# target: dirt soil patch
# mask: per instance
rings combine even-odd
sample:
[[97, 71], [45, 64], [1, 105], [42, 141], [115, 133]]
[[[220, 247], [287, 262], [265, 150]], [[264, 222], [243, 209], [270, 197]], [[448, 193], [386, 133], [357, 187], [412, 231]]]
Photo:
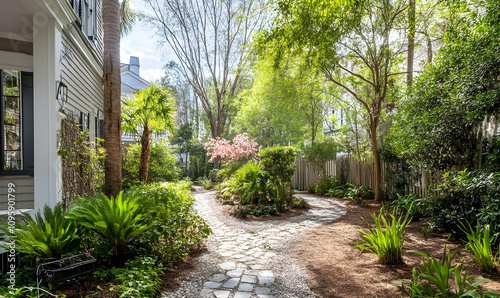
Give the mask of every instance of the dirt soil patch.
[[445, 244], [449, 250], [457, 251], [456, 263], [464, 258], [464, 267], [469, 270], [469, 274], [481, 278], [491, 279], [493, 281], [481, 284], [483, 289], [500, 291], [500, 274], [480, 274], [473, 260], [466, 250], [462, 242], [454, 240], [447, 240], [448, 235], [443, 234], [429, 233], [425, 235], [421, 230], [428, 226], [423, 222], [412, 222], [406, 229], [407, 236], [403, 253], [404, 265], [394, 266], [386, 266], [378, 264], [376, 255], [356, 249], [352, 249], [356, 241], [362, 239], [357, 231], [368, 228], [366, 224], [360, 217], [373, 224], [372, 214], [380, 210], [381, 204], [370, 203], [364, 207], [354, 204], [353, 200], [334, 198], [329, 198], [347, 205], [347, 214], [334, 222], [306, 232], [297, 244], [296, 257], [301, 265], [306, 268], [308, 284], [313, 291], [325, 297], [409, 297], [409, 293], [401, 288], [401, 283], [395, 280], [411, 279], [413, 266], [422, 269], [421, 264], [423, 257], [415, 253], [408, 252], [412, 250], [424, 252], [438, 258], [442, 255]]

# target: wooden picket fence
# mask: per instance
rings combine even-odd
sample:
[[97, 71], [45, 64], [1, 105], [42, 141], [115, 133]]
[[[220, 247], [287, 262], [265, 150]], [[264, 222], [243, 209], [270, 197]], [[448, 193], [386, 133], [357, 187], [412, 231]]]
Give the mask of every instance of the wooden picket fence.
[[[358, 161], [349, 154], [345, 154], [332, 161], [328, 161], [325, 166], [327, 176], [335, 177], [342, 183], [360, 184], [369, 186], [373, 189], [375, 184], [374, 165], [372, 158], [368, 158], [362, 161]], [[406, 176], [407, 182], [404, 190], [404, 194], [414, 193], [420, 196], [427, 196], [428, 190], [436, 187], [440, 182], [441, 172], [436, 172], [432, 173], [428, 172], [413, 172]], [[319, 181], [320, 171], [310, 164], [303, 158], [297, 158], [296, 163], [297, 167], [292, 178], [292, 183], [293, 187], [300, 190], [304, 190], [309, 186]], [[395, 192], [396, 188], [391, 179], [388, 179], [388, 168], [395, 165], [381, 160], [381, 172], [382, 189], [384, 193], [391, 192]]]

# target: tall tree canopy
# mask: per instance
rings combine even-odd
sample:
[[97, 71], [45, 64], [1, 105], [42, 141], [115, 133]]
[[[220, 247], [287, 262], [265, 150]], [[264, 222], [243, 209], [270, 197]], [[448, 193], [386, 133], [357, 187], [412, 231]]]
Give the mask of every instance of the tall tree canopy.
[[242, 81], [244, 67], [247, 66], [250, 41], [253, 33], [260, 29], [263, 18], [262, 2], [254, 0], [199, 1], [193, 0], [146, 0], [155, 13], [149, 19], [158, 27], [158, 32], [177, 57], [180, 63], [178, 67], [180, 72], [187, 80], [200, 100], [209, 122], [211, 134], [213, 138], [220, 136], [223, 132], [227, 123], [230, 104]]
[[394, 98], [397, 91], [395, 81], [402, 73], [400, 63], [405, 56], [406, 23], [405, 12], [408, 6], [406, 1], [381, 0], [377, 1], [365, 0], [326, 1], [320, 0], [301, 0], [293, 2], [282, 0], [278, 2], [278, 15], [273, 29], [261, 38], [261, 43], [268, 44], [273, 42], [276, 46], [276, 57], [282, 58], [285, 51], [290, 50], [296, 53], [307, 51], [313, 59], [314, 64], [322, 70], [329, 81], [339, 86], [354, 99], [360, 103], [368, 117], [375, 172], [375, 201], [381, 200], [381, 171], [377, 135], [383, 111], [383, 103]]
[[473, 1], [448, 1], [451, 12], [450, 24], [444, 36], [444, 44], [439, 51], [432, 64], [428, 65], [423, 74], [417, 78], [412, 92], [401, 108], [395, 125], [391, 131], [390, 141], [391, 147], [401, 155], [411, 157], [411, 161], [422, 167], [444, 169], [480, 168], [486, 152], [491, 152], [495, 146], [495, 136], [497, 135], [500, 110], [500, 6], [497, 0], [475, 0]]

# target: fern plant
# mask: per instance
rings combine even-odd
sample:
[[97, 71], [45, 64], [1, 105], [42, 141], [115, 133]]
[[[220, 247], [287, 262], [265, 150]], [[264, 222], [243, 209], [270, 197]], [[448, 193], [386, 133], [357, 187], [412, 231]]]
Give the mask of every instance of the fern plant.
[[[363, 218], [362, 218], [368, 226], [369, 232], [359, 231], [364, 239], [363, 241], [358, 241], [359, 244], [354, 247], [359, 248], [377, 254], [379, 263], [389, 265], [403, 264], [402, 255], [402, 249], [406, 236], [403, 236], [404, 228], [410, 223], [411, 219], [407, 216], [403, 218], [402, 216], [397, 218], [392, 214], [388, 214], [392, 219], [390, 226], [383, 214], [379, 214], [377, 217], [373, 212], [373, 217], [375, 224], [375, 229]], [[381, 221], [384, 225], [386, 230], [382, 230]]]
[[152, 226], [152, 221], [147, 217], [151, 210], [145, 202], [137, 200], [134, 196], [123, 197], [122, 192], [115, 197], [109, 198], [102, 194], [88, 198], [81, 198], [71, 205], [67, 217], [74, 220], [80, 225], [94, 232], [98, 235], [110, 245], [114, 253], [115, 258], [119, 265], [123, 265], [125, 259], [126, 247], [128, 243], [138, 237]]
[[[81, 240], [80, 236], [81, 230], [78, 229], [73, 221], [65, 217], [66, 213], [61, 202], [52, 209], [46, 204], [43, 209], [43, 216], [40, 211], [35, 214], [34, 218], [29, 214], [24, 214], [26, 218], [22, 221], [16, 221], [14, 228], [17, 238], [15, 239], [16, 247], [19, 251], [38, 258], [44, 259], [53, 258], [60, 259], [62, 255], [71, 252], [75, 252], [78, 248]], [[10, 235], [9, 226], [4, 223], [0, 228], [6, 235]], [[10, 249], [6, 241], [3, 247]]]

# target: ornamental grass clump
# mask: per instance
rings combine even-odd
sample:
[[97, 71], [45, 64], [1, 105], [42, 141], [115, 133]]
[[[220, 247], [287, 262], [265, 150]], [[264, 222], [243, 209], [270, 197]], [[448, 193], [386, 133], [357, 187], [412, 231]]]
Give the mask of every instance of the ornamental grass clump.
[[[369, 228], [368, 232], [363, 231], [359, 231], [364, 240], [356, 242], [359, 244], [354, 247], [371, 252], [377, 255], [379, 263], [386, 265], [397, 265], [403, 263], [402, 256], [403, 243], [406, 237], [403, 234], [405, 228], [412, 220], [407, 216], [403, 217], [401, 216], [397, 218], [392, 214], [388, 214], [392, 219], [390, 226], [385, 218], [381, 213], [377, 217], [374, 212], [373, 216], [375, 224], [375, 229], [363, 218], [362, 218], [367, 224]], [[383, 230], [381, 226], [381, 221], [384, 225], [385, 229]]]
[[492, 250], [491, 245], [494, 241], [490, 236], [490, 226], [488, 225], [484, 226], [484, 228], [478, 225], [475, 232], [469, 223], [467, 223], [468, 229], [466, 227], [462, 222], [460, 227], [467, 237], [466, 249], [471, 252], [474, 256], [475, 261], [479, 268], [479, 272], [493, 273], [497, 266], [498, 254], [493, 254]]
[[487, 279], [481, 279], [474, 281], [475, 277], [468, 274], [468, 270], [463, 268], [463, 260], [453, 267], [452, 264], [456, 256], [456, 252], [451, 252], [447, 253], [446, 244], [441, 259], [437, 259], [422, 252], [412, 251], [424, 257], [422, 261], [423, 270], [419, 270], [413, 267], [412, 279], [401, 280], [403, 287], [408, 287], [410, 291], [410, 297], [489, 297], [500, 297], [500, 294], [493, 291], [482, 291], [478, 286], [484, 282], [491, 281]]

